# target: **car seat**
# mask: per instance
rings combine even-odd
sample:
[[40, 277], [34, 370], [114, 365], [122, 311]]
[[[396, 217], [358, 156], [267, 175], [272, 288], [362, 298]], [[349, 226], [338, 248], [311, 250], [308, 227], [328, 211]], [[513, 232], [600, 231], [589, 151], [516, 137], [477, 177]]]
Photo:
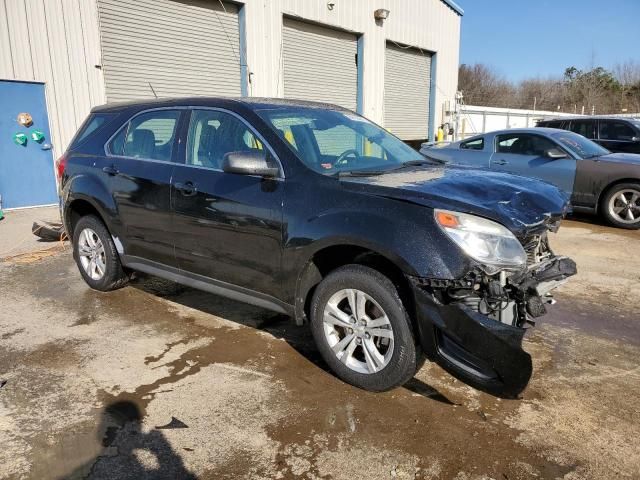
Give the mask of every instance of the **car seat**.
[[133, 131], [132, 140], [126, 149], [126, 155], [139, 158], [155, 158], [155, 136], [153, 130], [143, 129], [138, 129]]

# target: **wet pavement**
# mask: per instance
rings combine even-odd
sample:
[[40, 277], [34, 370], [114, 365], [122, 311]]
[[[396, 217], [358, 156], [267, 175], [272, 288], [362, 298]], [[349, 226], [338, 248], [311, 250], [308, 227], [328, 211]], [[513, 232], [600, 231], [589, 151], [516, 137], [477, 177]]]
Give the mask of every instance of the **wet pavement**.
[[551, 243], [557, 252], [575, 256], [581, 271], [574, 285], [566, 284], [550, 314], [528, 333], [525, 346], [534, 358], [534, 378], [520, 400], [505, 400], [474, 390], [429, 363], [405, 387], [381, 394], [368, 393], [345, 384], [330, 374], [316, 352], [308, 328], [296, 326], [286, 317], [150, 277], [138, 277], [129, 287], [107, 294], [91, 291], [82, 281], [67, 249], [0, 261], [0, 378], [0, 428], [0, 478], [111, 478], [116, 479], [171, 478], [445, 479], [640, 478], [640, 365], [640, 319], [636, 310], [640, 260], [633, 255], [618, 263], [607, 257], [636, 243], [639, 233], [569, 221]]

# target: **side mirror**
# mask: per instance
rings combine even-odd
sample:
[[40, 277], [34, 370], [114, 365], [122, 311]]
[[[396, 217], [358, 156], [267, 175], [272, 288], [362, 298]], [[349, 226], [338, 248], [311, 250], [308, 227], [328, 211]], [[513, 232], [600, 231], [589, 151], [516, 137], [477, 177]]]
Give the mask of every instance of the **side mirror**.
[[551, 148], [545, 151], [545, 155], [546, 157], [554, 160], [559, 159], [568, 158], [568, 154], [558, 148]]
[[244, 175], [254, 175], [272, 178], [278, 176], [280, 170], [276, 167], [270, 167], [267, 162], [265, 151], [240, 151], [226, 153], [223, 159], [222, 166], [223, 171], [227, 173], [232, 173]]

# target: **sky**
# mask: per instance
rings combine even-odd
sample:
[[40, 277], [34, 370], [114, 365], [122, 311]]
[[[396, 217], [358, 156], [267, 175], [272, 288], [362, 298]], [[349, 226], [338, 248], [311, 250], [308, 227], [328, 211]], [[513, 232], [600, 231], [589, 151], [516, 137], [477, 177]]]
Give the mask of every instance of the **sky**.
[[593, 65], [611, 68], [617, 63], [633, 60], [640, 64], [640, 0], [456, 0], [464, 10], [462, 21], [460, 63], [470, 64], [481, 63], [492, 66], [502, 75], [513, 82], [532, 77], [562, 76], [566, 67], [573, 66], [584, 69]]

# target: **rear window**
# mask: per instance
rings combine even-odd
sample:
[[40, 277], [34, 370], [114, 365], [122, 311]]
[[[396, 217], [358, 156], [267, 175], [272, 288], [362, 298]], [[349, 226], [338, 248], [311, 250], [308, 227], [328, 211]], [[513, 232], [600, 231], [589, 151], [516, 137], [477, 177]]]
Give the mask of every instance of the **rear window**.
[[537, 123], [537, 126], [541, 127], [552, 128], [561, 128], [562, 122], [563, 121], [541, 121]]
[[114, 114], [99, 113], [95, 113], [89, 115], [77, 133], [71, 145], [73, 147], [83, 142], [90, 135], [106, 124], [112, 117], [113, 119]]

